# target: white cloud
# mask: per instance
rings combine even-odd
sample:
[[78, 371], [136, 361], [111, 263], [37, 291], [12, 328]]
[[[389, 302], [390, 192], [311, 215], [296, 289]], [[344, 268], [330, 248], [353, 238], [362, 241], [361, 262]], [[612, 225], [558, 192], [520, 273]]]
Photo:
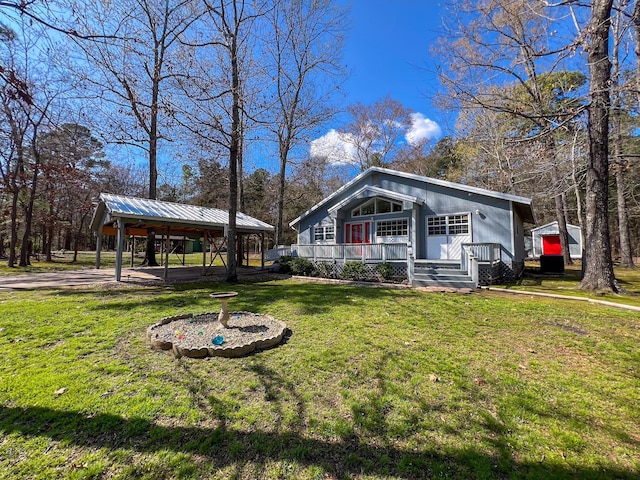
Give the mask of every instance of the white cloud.
[[409, 127], [405, 137], [406, 141], [411, 145], [414, 145], [426, 139], [432, 139], [440, 137], [442, 133], [441, 129], [437, 123], [427, 118], [422, 113], [416, 112], [411, 114], [412, 118], [412, 123]]
[[348, 134], [338, 132], [334, 129], [332, 129], [323, 136], [311, 142], [310, 149], [310, 153], [312, 157], [326, 157], [331, 164], [339, 164], [350, 165], [356, 163], [356, 149], [353, 142], [347, 142]]

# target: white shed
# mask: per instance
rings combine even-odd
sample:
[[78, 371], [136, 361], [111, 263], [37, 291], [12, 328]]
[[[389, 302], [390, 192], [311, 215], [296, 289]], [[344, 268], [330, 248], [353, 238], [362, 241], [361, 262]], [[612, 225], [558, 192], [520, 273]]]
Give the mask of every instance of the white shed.
[[[555, 221], [532, 230], [532, 253], [534, 258], [538, 258], [542, 255], [561, 255], [562, 253], [559, 233], [558, 222]], [[569, 237], [569, 243], [570, 257], [573, 259], [578, 259], [582, 257], [582, 248], [583, 250], [581, 228], [578, 226], [567, 224], [567, 228]]]

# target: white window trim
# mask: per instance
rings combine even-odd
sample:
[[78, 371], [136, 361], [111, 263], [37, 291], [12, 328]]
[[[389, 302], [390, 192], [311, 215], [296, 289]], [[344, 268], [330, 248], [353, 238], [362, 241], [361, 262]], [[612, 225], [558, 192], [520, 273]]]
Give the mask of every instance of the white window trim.
[[[392, 239], [396, 241], [408, 240], [410, 233], [410, 229], [411, 223], [409, 217], [394, 217], [390, 218], [379, 219], [375, 223], [375, 227], [374, 234], [375, 232], [376, 243], [380, 239]], [[402, 221], [407, 223], [407, 235], [378, 235], [378, 224], [384, 222], [392, 222], [395, 221]], [[386, 242], [387, 240], [383, 240]]]
[[[457, 212], [455, 213], [451, 213], [435, 215], [426, 215], [425, 228], [427, 236], [440, 236], [445, 235], [449, 236], [462, 235], [472, 235], [472, 217], [471, 212]], [[450, 225], [449, 221], [449, 217], [459, 216], [462, 215], [467, 215], [468, 233], [449, 233], [449, 229]], [[429, 229], [428, 218], [441, 218], [446, 216], [446, 233], [429, 234]]]
[[[382, 197], [374, 197], [368, 199], [351, 210], [351, 218], [354, 219], [379, 215], [389, 215], [396, 214], [396, 215], [404, 209], [403, 203], [390, 199]], [[390, 212], [377, 212], [377, 204], [378, 200], [386, 201], [392, 204]], [[374, 205], [374, 212], [365, 214], [359, 213], [358, 215], [354, 215], [354, 212], [361, 210], [362, 207], [373, 201]], [[400, 210], [393, 211], [393, 205], [399, 206]]]
[[[312, 235], [313, 243], [320, 244], [335, 243], [335, 234], [336, 234], [334, 225], [314, 225]], [[327, 230], [330, 230], [332, 238], [327, 238]], [[322, 231], [321, 238], [317, 238], [317, 232]]]

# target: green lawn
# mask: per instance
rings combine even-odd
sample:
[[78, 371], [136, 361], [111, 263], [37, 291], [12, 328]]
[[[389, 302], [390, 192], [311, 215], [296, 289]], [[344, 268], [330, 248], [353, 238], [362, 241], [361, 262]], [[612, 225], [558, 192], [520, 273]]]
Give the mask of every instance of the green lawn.
[[213, 310], [209, 291], [230, 289], [227, 284], [212, 284], [0, 293], [0, 478], [137, 478], [302, 479], [525, 478], [628, 479], [640, 477], [640, 321], [637, 313], [580, 302], [525, 297], [484, 291], [468, 295], [316, 284], [282, 280], [233, 286], [241, 294], [230, 302], [230, 309], [268, 313], [288, 323], [292, 333], [284, 345], [242, 359], [192, 360], [150, 350], [144, 330], [164, 316]]

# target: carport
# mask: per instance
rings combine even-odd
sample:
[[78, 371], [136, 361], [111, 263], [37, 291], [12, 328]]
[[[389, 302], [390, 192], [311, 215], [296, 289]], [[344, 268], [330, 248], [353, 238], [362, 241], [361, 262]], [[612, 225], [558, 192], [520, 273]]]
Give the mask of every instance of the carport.
[[[116, 257], [115, 280], [120, 281], [122, 272], [124, 236], [146, 236], [150, 231], [163, 237], [165, 242], [164, 279], [168, 278], [168, 262], [172, 237], [193, 238], [203, 238], [203, 252], [202, 275], [206, 273], [206, 258], [209, 239], [227, 237], [229, 222], [229, 212], [224, 210], [170, 202], [101, 193], [92, 219], [91, 228], [97, 232], [96, 261], [96, 268], [99, 269], [103, 235], [116, 235]], [[274, 231], [274, 227], [268, 224], [238, 211], [236, 215], [236, 232], [238, 236], [252, 234], [258, 234], [263, 252], [265, 233]], [[221, 247], [213, 244], [217, 254], [220, 254]], [[264, 253], [261, 262], [264, 268]]]

